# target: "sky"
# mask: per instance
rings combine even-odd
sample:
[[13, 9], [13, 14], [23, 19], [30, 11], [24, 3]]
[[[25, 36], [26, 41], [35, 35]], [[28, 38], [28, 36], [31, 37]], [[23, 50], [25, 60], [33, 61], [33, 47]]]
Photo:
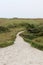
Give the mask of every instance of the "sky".
[[22, 18], [43, 18], [43, 0], [0, 0], [0, 18], [11, 18], [15, 17]]

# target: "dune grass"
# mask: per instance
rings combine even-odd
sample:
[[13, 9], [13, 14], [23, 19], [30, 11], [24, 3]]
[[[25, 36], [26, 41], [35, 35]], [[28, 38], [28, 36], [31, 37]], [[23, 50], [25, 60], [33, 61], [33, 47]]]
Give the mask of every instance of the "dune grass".
[[29, 39], [30, 38], [25, 38], [24, 35], [23, 37], [21, 33], [20, 37], [21, 35], [25, 42], [26, 41], [27, 42], [33, 47], [43, 51], [43, 42], [36, 42], [35, 40], [35, 42]]
[[22, 34], [19, 35], [22, 36], [24, 40], [31, 44], [31, 46], [37, 48], [41, 50], [43, 50], [43, 24], [37, 26], [37, 25], [30, 24], [32, 25], [28, 24], [30, 25], [26, 28], [26, 32], [25, 30]]
[[[26, 26], [29, 24], [33, 24], [37, 25], [41, 24], [42, 26], [43, 22], [43, 19], [28, 19], [16, 18], [9, 18], [11, 19], [4, 18], [0, 18], [0, 47], [4, 47], [14, 44], [14, 43], [16, 36], [16, 35], [19, 31], [26, 30]], [[33, 37], [30, 38], [33, 38], [34, 36], [34, 39], [32, 41], [36, 42], [36, 38], [35, 37], [37, 37], [32, 35], [32, 34], [29, 34]], [[23, 34], [28, 36], [26, 37], [24, 38], [27, 39], [29, 42], [29, 39], [27, 37], [30, 35], [27, 35], [27, 32], [23, 33]], [[41, 43], [40, 41], [41, 45], [43, 43], [41, 39], [43, 38], [41, 37], [40, 36]], [[39, 40], [39, 36], [37, 39]]]
[[15, 39], [18, 32], [23, 30], [23, 28], [12, 28], [14, 29], [10, 29], [10, 32], [0, 33], [0, 47], [4, 47], [14, 44]]

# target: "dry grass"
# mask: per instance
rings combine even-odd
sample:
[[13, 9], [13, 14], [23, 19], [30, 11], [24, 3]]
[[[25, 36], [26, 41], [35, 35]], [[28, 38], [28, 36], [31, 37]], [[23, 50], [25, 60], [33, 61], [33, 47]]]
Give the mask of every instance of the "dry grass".
[[[25, 30], [25, 27], [23, 27], [24, 25], [23, 26], [21, 24], [30, 23], [30, 24], [43, 24], [43, 19], [15, 19], [15, 18], [12, 18], [12, 19], [0, 18], [0, 26], [8, 27], [9, 25], [13, 25], [13, 24], [16, 25], [17, 27], [14, 27], [14, 28], [9, 28], [10, 29], [10, 32], [6, 32], [6, 33], [0, 33], [0, 44], [2, 44], [3, 43], [4, 44], [5, 43], [6, 44], [6, 42], [8, 42], [8, 41], [13, 41], [13, 43], [16, 37], [16, 35], [19, 31], [21, 31], [21, 30]], [[2, 46], [0, 45], [1, 48]], [[3, 47], [5, 47], [6, 45], [4, 46]], [[41, 39], [40, 39], [41, 40]], [[9, 42], [10, 43], [10, 42]], [[8, 45], [7, 46], [8, 46]]]

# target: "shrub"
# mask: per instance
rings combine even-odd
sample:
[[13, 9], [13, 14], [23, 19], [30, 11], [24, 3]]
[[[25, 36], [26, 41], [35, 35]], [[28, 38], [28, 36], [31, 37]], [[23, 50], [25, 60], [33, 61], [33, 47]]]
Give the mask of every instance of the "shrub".
[[32, 24], [28, 24], [26, 28], [27, 31], [36, 35], [37, 36], [43, 36], [43, 25], [38, 25], [40, 26]]
[[15, 24], [10, 24], [6, 27], [10, 28], [14, 28], [18, 26]]
[[0, 26], [0, 32], [8, 32], [10, 30], [6, 27]]
[[6, 47], [11, 45], [14, 44], [13, 39], [11, 42], [10, 40], [2, 43], [0, 43], [0, 48]]

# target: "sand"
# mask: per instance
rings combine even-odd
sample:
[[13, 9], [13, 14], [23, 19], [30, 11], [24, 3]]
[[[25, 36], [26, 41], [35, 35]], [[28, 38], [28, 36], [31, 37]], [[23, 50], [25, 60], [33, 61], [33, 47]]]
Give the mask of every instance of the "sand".
[[24, 41], [22, 37], [19, 36], [20, 33], [23, 33], [21, 32], [20, 31], [17, 35], [16, 39], [13, 45], [3, 48], [0, 48], [0, 65], [43, 65], [43, 51], [41, 51], [32, 47], [31, 46], [30, 44]]

